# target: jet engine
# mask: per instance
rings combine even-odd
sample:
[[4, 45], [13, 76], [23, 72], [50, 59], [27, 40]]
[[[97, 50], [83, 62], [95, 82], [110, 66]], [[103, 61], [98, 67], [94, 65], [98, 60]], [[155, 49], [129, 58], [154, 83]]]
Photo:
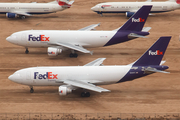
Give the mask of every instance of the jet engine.
[[59, 95], [62, 96], [67, 95], [67, 94], [72, 92], [72, 89], [65, 86], [59, 86]]
[[13, 13], [6, 13], [6, 17], [9, 18], [17, 18], [17, 14]]
[[48, 55], [51, 56], [56, 56], [63, 51], [62, 50], [62, 49], [57, 48], [53, 47], [48, 47]]
[[135, 12], [126, 12], [126, 17], [131, 17], [134, 13]]

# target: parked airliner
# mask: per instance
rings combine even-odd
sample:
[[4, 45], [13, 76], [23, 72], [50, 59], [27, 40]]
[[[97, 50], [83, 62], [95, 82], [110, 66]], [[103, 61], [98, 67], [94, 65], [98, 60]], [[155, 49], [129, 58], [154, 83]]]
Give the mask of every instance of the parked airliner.
[[70, 8], [72, 4], [74, 1], [64, 0], [57, 0], [52, 2], [46, 3], [38, 3], [34, 2], [30, 3], [0, 3], [0, 14], [6, 14], [6, 17], [10, 18], [14, 18], [18, 17], [24, 19], [26, 15], [27, 16], [30, 16], [34, 14], [42, 14], [53, 13], [57, 11], [61, 11], [67, 8]]
[[121, 27], [115, 30], [111, 31], [89, 31], [100, 24], [95, 24], [84, 28], [79, 30], [48, 30], [30, 30], [17, 32], [6, 38], [6, 40], [12, 43], [17, 45], [24, 46], [26, 49], [25, 53], [29, 53], [28, 48], [29, 47], [48, 47], [48, 55], [51, 56], [56, 56], [64, 50], [71, 50], [72, 52], [69, 57], [76, 57], [78, 56], [76, 52], [75, 51], [92, 54], [92, 50], [91, 52], [83, 47], [89, 48], [98, 47], [103, 47], [128, 41], [136, 38], [143, 37], [143, 39], [146, 35], [150, 35], [148, 31], [152, 28], [148, 27], [144, 28], [143, 27], [146, 21], [150, 10], [152, 6], [144, 6], [135, 14]]
[[173, 11], [173, 10], [178, 9], [180, 8], [180, 0], [171, 0], [163, 2], [162, 1], [160, 2], [153, 2], [150, 0], [148, 0], [144, 2], [109, 2], [97, 4], [97, 5], [91, 8], [92, 11], [97, 12], [97, 13], [102, 15], [104, 13], [126, 13], [127, 18], [128, 17], [131, 17], [137, 10], [138, 12], [138, 9], [144, 5], [151, 5], [153, 6], [150, 13], [157, 13]]
[[[110, 90], [105, 89], [101, 87], [95, 86], [98, 85], [105, 85], [119, 83], [127, 81], [130, 81], [141, 77], [146, 76], [155, 72], [168, 73], [168, 72], [162, 70], [165, 70], [169, 68], [168, 66], [164, 66], [161, 64], [165, 63], [165, 61], [161, 61], [164, 55], [168, 45], [171, 38], [172, 37], [162, 37], [154, 43], [138, 60], [133, 63], [128, 65], [114, 66], [106, 66], [102, 65], [103, 61], [106, 59], [104, 58], [100, 58], [93, 61], [83, 66], [79, 66], [49, 67], [33, 67], [19, 70], [15, 72], [15, 73], [8, 77], [8, 79], [14, 82], [30, 86], [30, 92], [33, 93], [34, 91], [33, 86], [59, 86], [59, 95], [66, 95], [76, 89], [80, 88], [97, 92], [109, 92]], [[83, 97], [89, 97], [90, 93], [85, 91], [81, 93], [82, 98]]]

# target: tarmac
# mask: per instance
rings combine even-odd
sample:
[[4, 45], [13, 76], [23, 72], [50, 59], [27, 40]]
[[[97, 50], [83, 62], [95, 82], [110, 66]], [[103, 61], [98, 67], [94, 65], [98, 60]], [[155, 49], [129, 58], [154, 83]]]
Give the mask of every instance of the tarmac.
[[[180, 74], [180, 43], [179, 38], [180, 32], [180, 10], [164, 13], [158, 13], [154, 15], [150, 15], [144, 27], [151, 27], [149, 38], [139, 38], [123, 43], [107, 47], [95, 48], [87, 49], [94, 51], [94, 55], [79, 53], [78, 58], [69, 58], [69, 51], [65, 51], [56, 57], [49, 57], [47, 54], [47, 48], [29, 48], [30, 53], [25, 55], [25, 48], [20, 46], [14, 45], [6, 41], [6, 37], [10, 36], [12, 33], [24, 30], [28, 30], [32, 29], [37, 30], [77, 30], [93, 24], [102, 23], [96, 30], [114, 30], [121, 26], [128, 20], [124, 14], [104, 14], [102, 17], [89, 9], [99, 3], [107, 1], [108, 0], [76, 0], [71, 8], [65, 11], [44, 15], [35, 15], [22, 20], [20, 19], [9, 19], [4, 16], [6, 15], [0, 15], [0, 63], [1, 68], [0, 69], [0, 113], [37, 113], [41, 112], [46, 113], [180, 113], [180, 84], [179, 80]], [[58, 91], [58, 86], [48, 87], [34, 87], [35, 93], [29, 93], [30, 88], [27, 86], [18, 84], [8, 80], [8, 76], [12, 74], [17, 70], [30, 67], [41, 66], [74, 66], [83, 65], [98, 58], [107, 58], [103, 64], [106, 65], [124, 65], [132, 63], [136, 60], [161, 36], [172, 36], [171, 40], [163, 60], [167, 61], [164, 65], [170, 66], [168, 70], [170, 74], [157, 73], [131, 81], [122, 83], [102, 86], [101, 87], [111, 90], [111, 93], [101, 93], [91, 92], [91, 97], [87, 98], [83, 98], [80, 96], [81, 90], [74, 91], [66, 96], [59, 96]], [[0, 2], [24, 2], [23, 0], [11, 0], [3, 1], [1, 0]], [[49, 2], [52, 0], [40, 0], [36, 2]], [[122, 0], [113, 0], [117, 2]], [[33, 2], [28, 0], [26, 2]]]

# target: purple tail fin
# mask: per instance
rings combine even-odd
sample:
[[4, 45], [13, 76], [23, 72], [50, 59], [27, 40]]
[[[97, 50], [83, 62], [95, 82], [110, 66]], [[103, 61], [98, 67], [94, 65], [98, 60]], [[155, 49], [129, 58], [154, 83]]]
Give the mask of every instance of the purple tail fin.
[[160, 65], [160, 63], [164, 55], [168, 45], [171, 38], [170, 36], [166, 37], [160, 37], [146, 52], [132, 65], [135, 66], [139, 66], [154, 65]]
[[146, 5], [144, 6], [143, 6], [129, 19], [118, 31], [126, 30], [137, 31], [141, 31], [146, 21], [150, 11], [152, 7], [152, 5]]

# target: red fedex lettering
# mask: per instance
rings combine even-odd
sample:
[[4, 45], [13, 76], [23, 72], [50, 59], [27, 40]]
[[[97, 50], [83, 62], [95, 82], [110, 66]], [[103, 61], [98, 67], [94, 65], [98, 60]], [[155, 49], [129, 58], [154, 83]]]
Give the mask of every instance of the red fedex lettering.
[[48, 72], [48, 79], [58, 79], [57, 76], [59, 74], [52, 74], [52, 72]]
[[58, 79], [57, 76], [57, 74], [53, 74], [53, 79]]
[[49, 41], [49, 38], [51, 37], [43, 37], [46, 35], [41, 35], [41, 41]]
[[163, 55], [163, 52], [160, 52], [158, 49], [157, 51], [157, 55]]
[[52, 72], [48, 72], [48, 79], [52, 79]]
[[140, 22], [145, 22], [145, 19], [140, 18]]

